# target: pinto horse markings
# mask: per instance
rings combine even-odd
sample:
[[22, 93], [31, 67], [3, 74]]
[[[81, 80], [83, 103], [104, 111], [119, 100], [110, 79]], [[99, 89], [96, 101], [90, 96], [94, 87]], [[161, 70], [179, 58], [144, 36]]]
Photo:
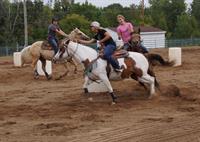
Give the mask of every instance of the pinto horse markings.
[[144, 55], [148, 60], [151, 65], [157, 65], [154, 63], [159, 62], [161, 65], [166, 66], [172, 66], [174, 65], [174, 61], [165, 61], [161, 55], [153, 53], [146, 53], [146, 51], [142, 48], [140, 47], [141, 45], [140, 46], [141, 42], [141, 38], [139, 34], [133, 34], [132, 37], [130, 44], [129, 42], [130, 48], [129, 46], [128, 51], [137, 52], [144, 54]]
[[[112, 77], [108, 78], [106, 69], [107, 65], [107, 61], [103, 60], [102, 58], [98, 58], [98, 53], [93, 49], [87, 46], [76, 43], [72, 41], [69, 41], [64, 44], [65, 51], [64, 53], [59, 50], [58, 52], [55, 56], [54, 60], [64, 59], [69, 57], [73, 57], [77, 62], [81, 63], [85, 63], [84, 61], [90, 60], [88, 61], [92, 62], [94, 59], [97, 65], [96, 68], [92, 68], [91, 73], [95, 75], [95, 78], [92, 79], [98, 79], [96, 77], [101, 80], [103, 81], [103, 82], [107, 87], [112, 98], [112, 102], [115, 103], [117, 98], [113, 91], [113, 89], [110, 83], [109, 79], [112, 79]], [[121, 58], [117, 59], [120, 65], [125, 67], [124, 68], [122, 72], [123, 73], [116, 73], [112, 68], [111, 71], [110, 76], [118, 77], [118, 79], [121, 79], [131, 77], [137, 77], [133, 79], [135, 79], [141, 83], [147, 83], [150, 87], [150, 94], [149, 98], [152, 98], [155, 94], [155, 87], [156, 83], [155, 79], [155, 75], [149, 73], [153, 73], [153, 71], [148, 71], [150, 70], [148, 61], [147, 60], [144, 56], [143, 54], [135, 52], [129, 52], [128, 56], [129, 60], [124, 59], [126, 58]], [[88, 87], [89, 83], [91, 80], [86, 74], [85, 77], [85, 81], [83, 85], [83, 89], [87, 92], [87, 85]], [[138, 72], [135, 71], [137, 70]]]

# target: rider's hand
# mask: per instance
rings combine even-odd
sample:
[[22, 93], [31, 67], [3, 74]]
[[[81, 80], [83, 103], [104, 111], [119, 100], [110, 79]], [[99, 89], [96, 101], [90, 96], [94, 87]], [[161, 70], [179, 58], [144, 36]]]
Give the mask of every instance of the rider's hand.
[[81, 43], [79, 39], [76, 39], [77, 44], [78, 43]]
[[72, 41], [74, 42], [78, 42], [78, 39], [73, 39]]
[[63, 35], [67, 38], [70, 37], [66, 34]]

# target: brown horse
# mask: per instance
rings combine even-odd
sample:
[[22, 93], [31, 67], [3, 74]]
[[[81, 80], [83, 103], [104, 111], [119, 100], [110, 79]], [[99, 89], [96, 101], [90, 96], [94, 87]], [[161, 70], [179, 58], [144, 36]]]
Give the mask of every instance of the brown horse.
[[[47, 73], [45, 68], [46, 64], [46, 60], [52, 60], [54, 56], [54, 51], [49, 49], [44, 49], [45, 46], [45, 48], [48, 47], [43, 44], [46, 42], [42, 41], [38, 41], [34, 43], [29, 47], [28, 51], [30, 54], [32, 62], [31, 66], [33, 67], [34, 71], [34, 78], [37, 79], [39, 78], [39, 75], [37, 71], [37, 64], [38, 60], [40, 60], [42, 64], [42, 70], [44, 71], [45, 75], [48, 80], [51, 79], [51, 76]], [[89, 39], [89, 37], [78, 29], [79, 28], [76, 28], [70, 33], [68, 38], [71, 40], [76, 39]], [[64, 67], [66, 68], [66, 72], [57, 79], [59, 79], [64, 76], [68, 74], [69, 70], [68, 72], [67, 62], [71, 63], [75, 67], [74, 71], [75, 73], [77, 71], [77, 67], [75, 63], [72, 59], [70, 59], [60, 62], [63, 63]], [[62, 45], [62, 39], [59, 45]], [[23, 58], [23, 55], [22, 56]]]
[[132, 39], [129, 43], [130, 47], [129, 46], [128, 51], [138, 52], [144, 54], [144, 55], [148, 60], [151, 65], [156, 65], [156, 64], [158, 61], [161, 65], [166, 66], [172, 66], [174, 63], [174, 61], [165, 61], [161, 55], [153, 53], [149, 53], [147, 52], [142, 48], [141, 47], [141, 38], [139, 34], [134, 34], [132, 35]]

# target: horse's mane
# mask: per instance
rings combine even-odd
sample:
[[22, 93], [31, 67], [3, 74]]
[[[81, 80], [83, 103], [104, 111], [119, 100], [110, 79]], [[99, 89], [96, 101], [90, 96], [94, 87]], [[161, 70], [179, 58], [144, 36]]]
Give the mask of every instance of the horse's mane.
[[[87, 54], [92, 55], [97, 55], [97, 51], [91, 47], [89, 46], [78, 43], [78, 47], [79, 48], [85, 48], [87, 52]], [[73, 42], [73, 44], [77, 44], [77, 43]]]

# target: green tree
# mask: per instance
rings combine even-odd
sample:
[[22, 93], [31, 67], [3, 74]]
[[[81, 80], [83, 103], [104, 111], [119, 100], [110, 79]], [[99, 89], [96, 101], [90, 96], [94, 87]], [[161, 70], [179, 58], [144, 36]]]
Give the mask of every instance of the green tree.
[[85, 33], [89, 35], [90, 34], [90, 30], [89, 25], [90, 25], [90, 21], [89, 21], [83, 16], [76, 14], [70, 14], [72, 15], [68, 15], [63, 18], [60, 22], [60, 25], [63, 31], [67, 32], [65, 33], [70, 33], [74, 28], [78, 28]]
[[178, 16], [182, 15], [182, 14], [186, 13], [186, 5], [184, 1], [184, 0], [149, 0], [150, 6], [151, 15], [154, 22], [154, 24], [153, 25], [163, 29], [164, 30], [169, 31], [170, 34], [171, 32], [173, 37], [175, 27], [176, 27], [177, 20]]
[[197, 22], [195, 18], [187, 14], [182, 14], [184, 15], [179, 16], [177, 21], [177, 25], [175, 29], [175, 37], [179, 38], [198, 37], [200, 36], [200, 31], [199, 31]]
[[192, 12], [191, 10], [192, 17], [193, 15], [196, 19], [198, 23], [198, 24], [200, 28], [200, 0], [193, 0], [192, 5], [191, 3]]

